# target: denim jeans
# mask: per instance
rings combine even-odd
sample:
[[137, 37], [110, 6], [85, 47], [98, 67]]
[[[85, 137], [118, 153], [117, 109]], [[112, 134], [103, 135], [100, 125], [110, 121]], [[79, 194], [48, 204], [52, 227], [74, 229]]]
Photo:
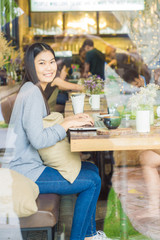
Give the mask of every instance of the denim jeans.
[[86, 237], [92, 236], [96, 234], [96, 224], [95, 222], [96, 206], [100, 191], [101, 185], [101, 180], [99, 175], [98, 168], [93, 164], [89, 162], [82, 162], [81, 170], [75, 181], [72, 184], [63, 178], [58, 171], [52, 168], [48, 167], [45, 169], [36, 182], [39, 187], [40, 193], [44, 194], [45, 193], [54, 193], [62, 195], [77, 194], [77, 198], [75, 206], [73, 219], [70, 240], [82, 240]]
[[64, 92], [59, 92], [57, 97], [56, 104], [65, 105], [65, 104], [68, 99], [68, 93], [63, 91]]

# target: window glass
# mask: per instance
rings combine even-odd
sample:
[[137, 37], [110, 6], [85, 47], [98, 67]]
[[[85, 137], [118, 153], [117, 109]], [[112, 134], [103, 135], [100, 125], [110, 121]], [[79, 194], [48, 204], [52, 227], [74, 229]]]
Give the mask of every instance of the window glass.
[[127, 29], [126, 29], [124, 24], [122, 24], [113, 12], [99, 12], [99, 33], [102, 34], [111, 34], [122, 33], [126, 33]]
[[57, 13], [50, 12], [44, 13], [46, 12], [39, 12], [37, 13], [31, 13], [31, 25], [34, 30], [34, 35], [61, 35], [63, 32], [63, 25], [62, 16], [62, 12], [55, 12]]
[[69, 35], [78, 34], [97, 34], [97, 27], [96, 12], [67, 12], [69, 13], [65, 13], [65, 34]]

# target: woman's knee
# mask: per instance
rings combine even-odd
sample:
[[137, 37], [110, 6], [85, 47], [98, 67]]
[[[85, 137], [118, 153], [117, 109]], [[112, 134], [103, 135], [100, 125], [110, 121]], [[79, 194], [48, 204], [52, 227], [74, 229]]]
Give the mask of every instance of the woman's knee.
[[85, 161], [86, 162], [82, 162], [82, 168], [84, 169], [93, 171], [99, 174], [99, 170], [97, 166], [93, 163]]
[[82, 178], [87, 180], [88, 182], [88, 184], [89, 182], [91, 187], [91, 184], [94, 188], [96, 186], [99, 190], [101, 187], [101, 179], [99, 175], [99, 171], [96, 165], [92, 163], [88, 162], [82, 162], [82, 170], [81, 168], [82, 172], [81, 170], [82, 176]]
[[160, 164], [160, 155], [159, 155], [155, 152], [151, 150], [145, 150], [147, 151], [143, 151], [140, 155], [139, 158], [141, 165], [145, 167], [145, 166], [150, 167], [158, 167]]
[[148, 151], [144, 151], [142, 152], [141, 152], [139, 156], [139, 160], [142, 166], [143, 165], [144, 165], [148, 156]]
[[90, 175], [90, 178], [89, 179], [93, 185], [97, 187], [99, 190], [101, 187], [101, 178], [97, 172], [92, 171]]

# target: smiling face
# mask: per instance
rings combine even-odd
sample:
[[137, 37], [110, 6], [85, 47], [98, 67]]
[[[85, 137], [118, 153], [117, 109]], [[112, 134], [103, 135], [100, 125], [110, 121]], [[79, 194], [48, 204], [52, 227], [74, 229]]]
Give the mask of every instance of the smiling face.
[[52, 82], [56, 74], [57, 70], [57, 64], [55, 60], [54, 56], [50, 51], [46, 50], [44, 50], [36, 56], [34, 61], [35, 65], [36, 72], [42, 88], [44, 90], [46, 87], [48, 83]]

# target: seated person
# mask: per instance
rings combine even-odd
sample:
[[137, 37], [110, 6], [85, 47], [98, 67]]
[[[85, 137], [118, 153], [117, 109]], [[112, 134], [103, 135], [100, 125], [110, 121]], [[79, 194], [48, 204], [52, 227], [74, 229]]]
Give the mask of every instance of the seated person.
[[146, 217], [160, 218], [160, 179], [158, 169], [160, 165], [160, 150], [145, 150], [140, 153], [140, 155], [139, 159], [142, 166], [142, 169], [143, 175], [146, 185], [148, 196], [148, 211], [144, 214], [146, 215], [142, 215], [143, 218]]
[[145, 79], [143, 76], [139, 75], [137, 71], [133, 69], [130, 69], [126, 71], [123, 76], [124, 82], [125, 80], [128, 84], [129, 83], [134, 86], [138, 87], [142, 87], [146, 86]]
[[142, 169], [142, 174], [144, 179], [144, 183], [145, 183], [144, 187], [146, 190], [147, 194], [145, 197], [147, 200], [145, 205], [147, 205], [147, 209], [145, 207], [143, 212], [141, 211], [139, 215], [138, 213], [135, 217], [140, 220], [148, 218], [148, 220], [152, 221], [152, 219], [160, 219], [160, 178], [159, 174], [160, 160], [160, 151], [159, 149], [151, 150], [147, 149], [149, 150], [138, 150], [118, 151], [114, 151], [114, 155], [115, 165], [117, 166], [121, 166], [124, 164], [124, 160], [125, 160], [127, 165], [130, 166], [137, 166], [141, 165]]
[[128, 53], [124, 52], [118, 52], [120, 53], [116, 53], [117, 66], [116, 67], [116, 72], [123, 78], [124, 73], [128, 70], [131, 69], [135, 69], [134, 65], [130, 58], [130, 55]]
[[[77, 194], [77, 198], [75, 204], [71, 231], [70, 236], [71, 240], [79, 239], [90, 240], [111, 240], [101, 231], [96, 231], [96, 223], [95, 219], [96, 213], [96, 207], [101, 187], [101, 181], [98, 169], [93, 163], [82, 161], [78, 169], [79, 174], [76, 174], [75, 178], [72, 184], [67, 181], [56, 169], [46, 166], [43, 162], [38, 152], [39, 149], [50, 147], [65, 139], [68, 129], [72, 127], [80, 127], [86, 125], [93, 125], [93, 121], [88, 114], [77, 114], [64, 119], [62, 123], [45, 128], [43, 126], [43, 118], [49, 115], [50, 112], [48, 104], [44, 94], [47, 83], [52, 82], [55, 77], [57, 69], [57, 65], [55, 59], [55, 55], [53, 49], [48, 45], [44, 43], [35, 43], [30, 46], [26, 52], [24, 60], [25, 68], [25, 76], [19, 92], [13, 109], [8, 132], [8, 140], [12, 139], [10, 142], [14, 148], [14, 154], [9, 159], [9, 168], [14, 170], [29, 178], [37, 184], [41, 194], [49, 194], [54, 193], [60, 195]], [[9, 145], [9, 141], [5, 142]], [[60, 79], [59, 81], [66, 82]]]
[[112, 76], [117, 82], [117, 87], [118, 85], [120, 90], [121, 88], [121, 94], [128, 94], [126, 95], [134, 93], [139, 91], [139, 87], [136, 86], [131, 84], [132, 83], [127, 82], [119, 75], [115, 69], [113, 69], [109, 66], [108, 65], [107, 63], [105, 66], [105, 78], [107, 81], [109, 85], [110, 80], [111, 81], [109, 77]]
[[160, 68], [158, 68], [154, 70], [154, 78], [155, 84], [160, 85]]
[[130, 61], [131, 67], [135, 69], [139, 74], [145, 77], [146, 84], [149, 84], [151, 80], [151, 72], [147, 65], [147, 63], [146, 65], [142, 57], [143, 56], [140, 56], [136, 48], [134, 48], [129, 51], [130, 59]]
[[[67, 67], [64, 62], [62, 64], [58, 64], [57, 74], [57, 78], [59, 76], [61, 79], [66, 80], [67, 74]], [[66, 105], [65, 104], [68, 99], [68, 92], [66, 91], [59, 91], [58, 94], [56, 102], [56, 104], [62, 105]]]
[[113, 67], [111, 68], [115, 68], [117, 66], [116, 53], [116, 48], [113, 47], [109, 45], [107, 45], [105, 51], [105, 61], [107, 62], [108, 66]]
[[65, 79], [67, 75], [67, 69], [65, 64], [63, 63], [59, 63], [59, 64], [55, 80], [48, 84], [45, 90], [45, 97], [47, 98], [49, 106], [50, 106], [50, 110], [53, 111], [57, 110], [56, 107], [56, 103], [62, 105], [62, 110], [61, 108], [60, 112], [63, 112], [65, 104], [65, 103], [68, 99], [68, 95], [65, 91], [64, 95], [62, 92], [59, 96], [57, 100], [57, 98], [59, 91], [59, 90], [70, 91], [68, 90], [79, 91], [83, 91], [84, 87], [81, 85], [73, 83], [68, 83], [70, 82], [65, 81]]

